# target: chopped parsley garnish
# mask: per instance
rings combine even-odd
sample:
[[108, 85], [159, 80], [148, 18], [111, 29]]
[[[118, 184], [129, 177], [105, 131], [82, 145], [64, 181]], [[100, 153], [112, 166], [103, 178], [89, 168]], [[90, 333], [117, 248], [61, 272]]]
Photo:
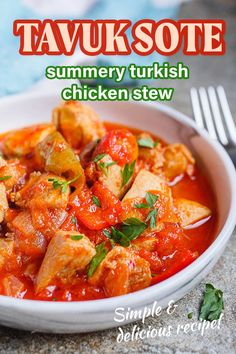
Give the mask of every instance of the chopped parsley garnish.
[[96, 155], [96, 157], [92, 160], [96, 163], [101, 160], [105, 155], [106, 157], [106, 153], [104, 153], [100, 154]]
[[107, 231], [109, 230], [104, 230], [103, 232], [106, 237], [110, 239], [124, 247], [126, 247], [130, 246], [130, 241], [135, 239], [147, 228], [147, 224], [135, 218], [129, 218], [124, 221], [121, 225], [120, 230], [112, 226], [111, 228], [111, 232]]
[[101, 207], [101, 204], [99, 199], [97, 198], [99, 197], [93, 196], [92, 195], [92, 200], [95, 205], [99, 207]]
[[108, 238], [111, 244], [112, 248], [116, 247], [115, 246], [115, 243], [113, 239], [112, 238], [111, 234], [108, 230], [104, 229], [106, 230], [103, 230], [103, 234]]
[[155, 195], [151, 193], [147, 192], [146, 195], [146, 197], [145, 198], [147, 203], [150, 208], [153, 208], [156, 201], [158, 200], [159, 196], [157, 195]]
[[83, 235], [71, 235], [70, 238], [75, 241], [81, 240], [83, 237]]
[[155, 141], [155, 143], [151, 137], [147, 137], [145, 138], [139, 138], [138, 141], [137, 140], [139, 146], [142, 147], [151, 148], [155, 148], [158, 144], [158, 140]]
[[125, 164], [123, 171], [121, 171], [122, 177], [122, 187], [124, 187], [129, 181], [133, 175], [134, 174], [134, 170], [136, 161], [133, 161], [133, 162], [129, 164]]
[[224, 308], [223, 293], [220, 289], [216, 289], [212, 284], [206, 284], [206, 288], [205, 289], [203, 302], [201, 306], [200, 311], [199, 319], [202, 320], [207, 320], [209, 321], [218, 320]]
[[147, 224], [136, 218], [132, 217], [127, 219], [122, 223], [121, 228], [122, 233], [123, 233], [130, 239], [128, 240], [133, 240], [137, 238], [147, 227]]
[[113, 165], [117, 163], [113, 161], [109, 162], [99, 162], [97, 165], [104, 173], [107, 177], [108, 174], [108, 167], [112, 166]]
[[143, 209], [141, 208], [151, 209], [148, 214], [147, 219], [146, 217], [146, 222], [149, 221], [151, 230], [156, 228], [156, 220], [158, 213], [158, 208], [155, 208], [154, 205], [156, 201], [157, 201], [159, 197], [158, 196], [151, 193], [147, 192], [145, 197], [146, 201], [146, 203], [135, 204], [135, 208]]
[[11, 176], [2, 176], [4, 177], [0, 177], [0, 181], [4, 181], [9, 179], [13, 177]]
[[112, 226], [111, 229], [111, 238], [117, 243], [124, 247], [126, 247], [130, 246], [130, 241], [128, 237], [122, 232], [116, 228]]
[[112, 166], [113, 165], [117, 163], [113, 161], [107, 162], [99, 162], [103, 157], [107, 155], [108, 156], [110, 156], [105, 153], [103, 153], [98, 155], [92, 160], [96, 163], [97, 163], [98, 168], [101, 169], [106, 176], [108, 175], [108, 167]]
[[88, 273], [88, 277], [91, 277], [94, 273], [99, 265], [103, 260], [106, 256], [108, 252], [107, 248], [104, 247], [105, 243], [106, 242], [103, 242], [96, 246], [96, 253], [94, 257], [92, 259], [89, 266]]
[[58, 178], [49, 178], [48, 181], [53, 183], [52, 184], [53, 188], [57, 190], [60, 189], [62, 193], [66, 193], [67, 189], [70, 184], [75, 182], [80, 176], [80, 175], [78, 176], [73, 179], [69, 181], [65, 181], [57, 179]]
[[72, 214], [71, 219], [72, 222], [75, 226], [77, 224], [77, 220], [75, 216], [73, 215]]
[[158, 209], [155, 208], [151, 210], [148, 214], [147, 219], [146, 217], [146, 222], [150, 220], [149, 225], [150, 223], [150, 228], [153, 229], [157, 228], [156, 227], [156, 220], [158, 212]]

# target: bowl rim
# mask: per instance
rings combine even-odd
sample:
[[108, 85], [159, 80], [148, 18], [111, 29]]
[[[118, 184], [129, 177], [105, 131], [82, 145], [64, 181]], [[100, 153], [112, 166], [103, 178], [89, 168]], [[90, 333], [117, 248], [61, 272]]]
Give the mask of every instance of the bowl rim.
[[[190, 276], [203, 267], [208, 264], [212, 257], [218, 253], [217, 250], [225, 246], [233, 231], [236, 221], [235, 213], [236, 205], [236, 172], [233, 164], [225, 149], [221, 145], [218, 141], [212, 140], [206, 130], [199, 129], [191, 118], [175, 109], [162, 103], [140, 101], [129, 101], [125, 102], [114, 102], [121, 104], [132, 104], [151, 107], [169, 116], [173, 119], [188, 126], [193, 128], [196, 132], [208, 142], [218, 155], [224, 165], [229, 181], [230, 188], [232, 192], [232, 197], [228, 215], [222, 230], [217, 234], [215, 239], [209, 247], [194, 261], [189, 265], [169, 278], [159, 283], [138, 291], [124, 295], [115, 297], [95, 300], [76, 301], [72, 302], [32, 300], [28, 299], [18, 299], [3, 295], [0, 295], [0, 306], [9, 307], [30, 313], [33, 312], [42, 314], [46, 313], [52, 315], [66, 312], [71, 314], [77, 312], [81, 314], [85, 314], [91, 313], [95, 314], [104, 310], [109, 311], [114, 310], [117, 306], [122, 307], [130, 306], [133, 308], [136, 304], [146, 303], [148, 298], [158, 293], [166, 294], [184, 281], [188, 280]], [[0, 105], [13, 101], [17, 102], [22, 100], [52, 98], [59, 99], [58, 95], [45, 93], [32, 92], [12, 96], [8, 96], [0, 99]]]

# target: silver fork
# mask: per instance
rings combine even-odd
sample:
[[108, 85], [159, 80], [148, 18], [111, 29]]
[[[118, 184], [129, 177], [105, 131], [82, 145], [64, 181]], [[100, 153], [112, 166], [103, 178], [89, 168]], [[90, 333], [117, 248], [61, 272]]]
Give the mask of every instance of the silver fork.
[[225, 147], [229, 154], [236, 167], [236, 126], [231, 113], [225, 91], [223, 87], [219, 85], [216, 89], [212, 86], [207, 88], [201, 87], [197, 90], [196, 88], [192, 87], [190, 91], [192, 105], [194, 117], [196, 124], [201, 128], [207, 130], [212, 139], [219, 140], [221, 144]]

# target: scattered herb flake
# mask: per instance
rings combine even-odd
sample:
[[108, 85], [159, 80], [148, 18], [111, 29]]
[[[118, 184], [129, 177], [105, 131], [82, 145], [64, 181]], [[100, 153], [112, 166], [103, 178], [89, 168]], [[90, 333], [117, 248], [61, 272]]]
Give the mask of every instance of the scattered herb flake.
[[63, 194], [67, 192], [67, 189], [70, 184], [75, 182], [80, 176], [80, 175], [78, 176], [73, 179], [69, 181], [65, 181], [57, 179], [58, 178], [49, 178], [48, 181], [53, 183], [52, 184], [53, 188], [57, 190], [60, 189]]
[[142, 147], [150, 148], [154, 148], [154, 142], [152, 138], [151, 137], [147, 137], [145, 138], [139, 138], [138, 141], [137, 140], [139, 146]]
[[73, 215], [72, 214], [71, 219], [72, 223], [75, 225], [77, 225], [77, 220], [75, 216]]
[[145, 198], [147, 203], [150, 208], [153, 208], [155, 203], [158, 199], [159, 198], [158, 195], [155, 195], [149, 192], [147, 192]]
[[92, 160], [96, 163], [101, 160], [105, 155], [106, 157], [106, 153], [104, 153], [100, 154], [96, 155], [96, 157]]
[[145, 209], [143, 208], [149, 209], [149, 206], [147, 204], [141, 203], [139, 204], [135, 204], [134, 207], [140, 209]]
[[113, 239], [112, 240], [112, 235], [111, 234], [108, 230], [104, 229], [106, 230], [103, 230], [103, 234], [108, 238], [111, 244], [112, 248], [114, 248], [115, 247], [115, 243]]
[[88, 277], [91, 277], [94, 273], [99, 265], [103, 260], [106, 256], [108, 252], [108, 250], [104, 247], [105, 243], [106, 242], [103, 242], [96, 246], [96, 253], [94, 257], [93, 257], [91, 262], [90, 263], [88, 271]]
[[128, 218], [122, 223], [121, 228], [121, 232], [131, 240], [133, 240], [137, 238], [147, 227], [147, 224], [136, 218]]
[[150, 220], [150, 227], [151, 229], [155, 229], [156, 227], [156, 220], [158, 212], [158, 209], [152, 209], [148, 214], [147, 219], [146, 217], [146, 222]]
[[205, 289], [203, 302], [201, 306], [200, 311], [199, 319], [202, 320], [207, 320], [209, 321], [218, 320], [224, 308], [223, 293], [220, 289], [216, 289], [212, 284], [206, 284], [206, 288]]
[[53, 297], [55, 298], [52, 298], [52, 301], [57, 301], [57, 298]]
[[77, 241], [83, 239], [83, 235], [71, 235], [70, 238], [75, 241]]
[[111, 241], [112, 245], [113, 246], [114, 246], [114, 242], [124, 247], [129, 247], [130, 245], [130, 241], [135, 239], [147, 228], [147, 224], [135, 218], [129, 218], [124, 221], [121, 225], [120, 230], [112, 226], [111, 229], [111, 233], [107, 230], [103, 230], [103, 234]]
[[191, 313], [188, 313], [187, 317], [189, 318], [187, 319], [192, 319], [193, 315], [193, 312], [189, 312]]
[[0, 181], [4, 181], [9, 179], [13, 177], [11, 176], [2, 176], [4, 177], [0, 177]]
[[129, 247], [130, 245], [130, 241], [128, 237], [121, 231], [112, 226], [111, 229], [111, 236], [114, 241], [124, 247]]
[[159, 196], [157, 195], [155, 195], [149, 192], [147, 192], [145, 197], [146, 201], [146, 205], [145, 203], [135, 204], [135, 208], [140, 208], [140, 209], [144, 208], [148, 209], [149, 208], [154, 208], [154, 205], [157, 200], [158, 200]]
[[101, 204], [99, 199], [97, 198], [99, 197], [93, 196], [92, 197], [93, 202], [96, 206], [101, 207]]
[[151, 137], [147, 137], [145, 138], [141, 138], [137, 140], [139, 141], [137, 141], [139, 146], [141, 147], [150, 148], [155, 148], [158, 144], [158, 140], [155, 141], [155, 143]]
[[98, 167], [103, 171], [106, 176], [108, 176], [108, 167], [112, 166], [113, 165], [117, 163], [113, 161], [111, 162], [102, 162], [98, 163]]
[[133, 176], [134, 172], [135, 165], [136, 161], [134, 161], [130, 164], [125, 164], [125, 166], [122, 172], [121, 171], [122, 175], [122, 187], [124, 187], [129, 181], [132, 176]]

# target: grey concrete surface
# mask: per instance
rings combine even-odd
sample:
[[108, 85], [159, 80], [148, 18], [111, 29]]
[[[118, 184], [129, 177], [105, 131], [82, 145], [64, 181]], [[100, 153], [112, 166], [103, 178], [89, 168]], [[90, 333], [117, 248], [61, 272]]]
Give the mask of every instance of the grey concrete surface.
[[[220, 330], [208, 330], [203, 337], [199, 332], [175, 335], [168, 337], [160, 337], [153, 339], [147, 339], [118, 344], [115, 340], [119, 332], [115, 329], [90, 334], [76, 335], [58, 335], [34, 334], [0, 327], [0, 353], [75, 353], [88, 354], [134, 353], [185, 354], [189, 353], [230, 354], [236, 353], [236, 339], [235, 335], [236, 321], [236, 232], [232, 237], [222, 257], [212, 271], [198, 287], [178, 302], [178, 308], [172, 317], [164, 313], [160, 318], [148, 319], [143, 327], [139, 322], [138, 325], [147, 329], [149, 325], [156, 328], [171, 325], [175, 328], [178, 324], [189, 323], [197, 319], [198, 309], [205, 283], [209, 282], [224, 291], [225, 305], [225, 314]], [[222, 84], [226, 89], [233, 114], [236, 115], [236, 37], [235, 33], [236, 27], [236, 4], [234, 0], [197, 0], [192, 3], [187, 3], [182, 6], [180, 18], [223, 18], [227, 24], [227, 54], [223, 57], [182, 57], [181, 53], [172, 58], [172, 62], [182, 61], [190, 66], [191, 74], [190, 79], [185, 81], [161, 82], [160, 86], [168, 86], [177, 88], [173, 100], [170, 105], [191, 116], [191, 107], [189, 97], [189, 89], [192, 85], [196, 87], [203, 86]], [[187, 314], [193, 311], [193, 320], [188, 320]], [[123, 327], [127, 331], [131, 329], [131, 325]]]

